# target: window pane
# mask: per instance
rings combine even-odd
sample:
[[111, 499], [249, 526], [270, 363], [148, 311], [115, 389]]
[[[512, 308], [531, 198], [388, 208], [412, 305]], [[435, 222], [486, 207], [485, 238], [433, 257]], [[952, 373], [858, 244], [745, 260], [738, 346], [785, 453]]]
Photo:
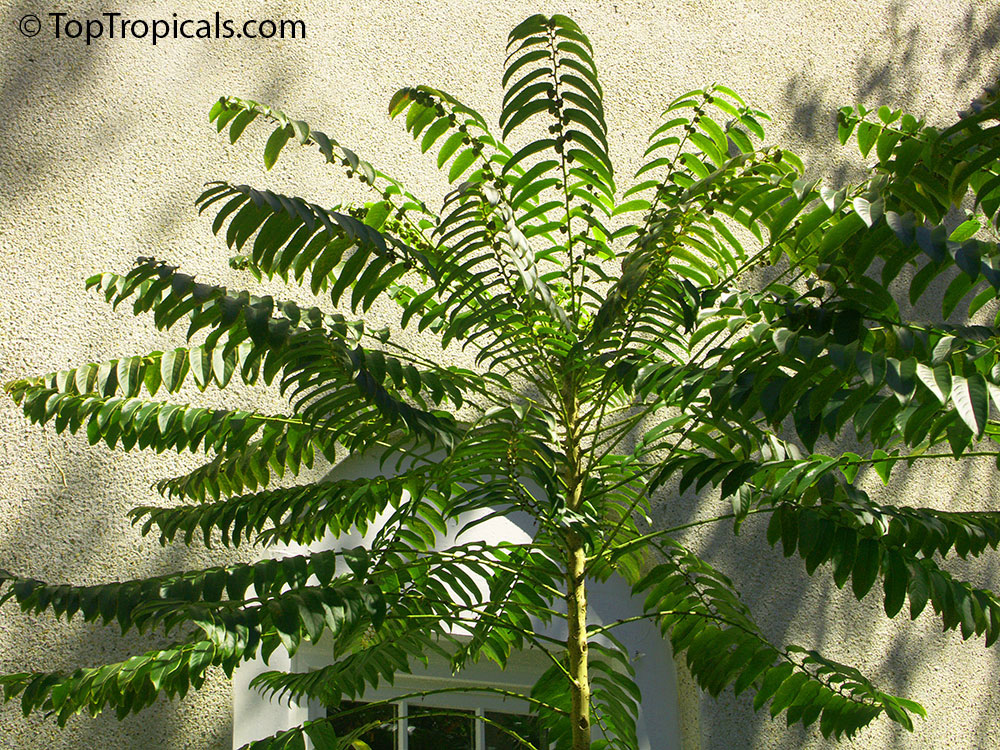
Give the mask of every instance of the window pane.
[[493, 723], [485, 723], [485, 750], [522, 750], [526, 746], [502, 729], [511, 730], [541, 750], [546, 747], [542, 734], [538, 727], [535, 717], [526, 715], [491, 712], [487, 711], [484, 716]]
[[[338, 737], [342, 737], [359, 728], [377, 721], [386, 722], [378, 726], [367, 730], [361, 734], [359, 738], [368, 744], [372, 750], [396, 750], [396, 722], [396, 705], [383, 705], [366, 709], [342, 718], [338, 717], [330, 721]], [[337, 709], [328, 709], [328, 716], [334, 716], [339, 713], [347, 710], [363, 707], [365, 703], [348, 702], [344, 701]]]
[[408, 720], [409, 750], [475, 750], [473, 726], [474, 716], [473, 712], [450, 709], [410, 706]]

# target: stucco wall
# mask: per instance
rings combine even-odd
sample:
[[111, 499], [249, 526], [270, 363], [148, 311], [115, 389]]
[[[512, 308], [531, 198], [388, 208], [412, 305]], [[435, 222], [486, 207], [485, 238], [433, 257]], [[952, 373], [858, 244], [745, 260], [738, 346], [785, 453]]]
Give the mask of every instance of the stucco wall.
[[[177, 344], [124, 312], [112, 313], [81, 282], [95, 270], [125, 271], [137, 255], [157, 255], [217, 282], [241, 283], [226, 267], [227, 251], [190, 207], [203, 182], [219, 178], [290, 191], [327, 204], [357, 196], [352, 186], [310, 154], [287, 152], [270, 175], [262, 172], [258, 137], [232, 148], [206, 124], [207, 109], [220, 93], [267, 101], [316, 124], [430, 197], [442, 194], [429, 157], [421, 157], [399, 124], [387, 121], [385, 104], [400, 85], [425, 82], [452, 92], [490, 116], [497, 115], [506, 32], [532, 12], [569, 12], [593, 40], [606, 94], [612, 153], [623, 176], [635, 167], [660, 110], [676, 93], [714, 81], [727, 83], [776, 116], [771, 140], [791, 140], [817, 165], [846, 170], [845, 152], [830, 148], [834, 109], [844, 103], [894, 103], [936, 121], [949, 117], [997, 73], [1000, 12], [992, 1], [885, 2], [874, 0], [675, 0], [671, 2], [373, 1], [326, 4], [295, 2], [141, 3], [46, 5], [37, 0], [0, 1], [0, 380]], [[821, 647], [834, 657], [856, 662], [885, 686], [924, 703], [931, 714], [912, 738], [880, 722], [853, 744], [857, 747], [989, 748], [1000, 734], [1000, 652], [939, 632], [938, 622], [926, 614], [911, 628], [881, 622], [878, 602], [858, 606], [823, 582], [806, 582], [800, 565], [763, 548], [760, 525], [749, 523], [736, 541], [726, 526], [692, 538], [733, 570], [755, 611], [775, 638]], [[31, 428], [11, 404], [0, 401], [0, 565], [28, 576], [81, 583], [145, 575], [208, 559], [207, 553], [159, 548], [127, 525], [125, 510], [153, 499], [150, 482], [193, 466], [191, 457], [124, 455]], [[23, 721], [13, 705], [0, 709], [0, 748], [227, 748], [231, 698], [228, 685], [220, 680], [181, 704], [157, 706], [120, 724], [111, 717], [74, 719], [65, 731], [39, 718]], [[130, 18], [206, 17], [300, 19], [307, 25], [306, 40], [115, 40], [52, 39], [50, 11], [83, 18], [114, 10]], [[0, 610], [0, 671], [60, 668], [112, 659], [125, 653], [110, 632], [27, 617], [8, 606]], [[714, 701], [692, 694], [682, 702], [690, 747], [826, 747], [816, 731], [784, 731], [730, 698]], [[942, 463], [933, 470], [900, 475], [882, 496], [953, 507], [995, 508], [995, 471], [986, 463], [964, 471]], [[1000, 566], [989, 562], [969, 568], [978, 581], [1000, 589]], [[691, 504], [671, 501], [658, 508], [661, 521], [690, 517]], [[18, 32], [19, 19], [34, 12], [42, 21], [41, 33], [28, 39]]]

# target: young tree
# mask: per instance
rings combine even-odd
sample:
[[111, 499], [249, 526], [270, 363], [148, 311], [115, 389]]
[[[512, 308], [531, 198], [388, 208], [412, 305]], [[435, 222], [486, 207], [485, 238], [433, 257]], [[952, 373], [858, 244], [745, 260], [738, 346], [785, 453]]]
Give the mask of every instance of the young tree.
[[[210, 185], [197, 201], [254, 274], [304, 284], [334, 306], [326, 310], [202, 283], [161, 261], [142, 257], [127, 275], [103, 274], [88, 281], [115, 305], [127, 301], [163, 330], [183, 323], [200, 344], [15, 381], [6, 388], [31, 420], [125, 449], [206, 451], [208, 464], [158, 485], [170, 506], [135, 508], [132, 519], [167, 543], [313, 542], [386, 519], [369, 545], [89, 587], [54, 585], [2, 572], [0, 594], [28, 611], [177, 634], [173, 645], [117, 663], [65, 673], [23, 673], [0, 678], [5, 697], [65, 722], [73, 713], [114, 708], [120, 716], [201, 685], [211, 664], [231, 672], [241, 661], [328, 635], [341, 659], [311, 674], [265, 673], [255, 684], [278, 695], [317, 698], [336, 707], [431, 652], [445, 653], [457, 669], [484, 656], [503, 666], [513, 650], [534, 646], [551, 659], [527, 700], [558, 748], [634, 748], [636, 703], [629, 659], [608, 626], [587, 623], [587, 582], [620, 574], [645, 596], [645, 609], [707, 692], [752, 690], [755, 705], [840, 738], [883, 716], [910, 729], [919, 704], [881, 692], [857, 670], [804, 648], [769, 643], [724, 573], [677, 542], [678, 529], [640, 529], [638, 520], [663, 487], [680, 504], [689, 488], [721, 490], [720, 522], [770, 513], [768, 541], [802, 557], [810, 575], [823, 565], [860, 600], [880, 583], [886, 616], [916, 616], [930, 604], [948, 627], [993, 643], [1000, 634], [1000, 598], [950, 575], [941, 565], [951, 555], [977, 555], [1000, 542], [1000, 515], [876, 504], [854, 482], [860, 467], [871, 464], [886, 479], [895, 463], [990, 453], [1000, 427], [989, 415], [1000, 402], [1000, 341], [993, 327], [915, 321], [889, 287], [917, 304], [932, 281], [943, 279], [942, 318], [973, 315], [997, 298], [1000, 256], [990, 234], [1000, 206], [1000, 104], [992, 90], [943, 131], [887, 107], [840, 111], [840, 142], [855, 138], [871, 169], [860, 184], [838, 188], [803, 179], [801, 162], [788, 150], [762, 145], [764, 116], [723, 85], [686, 93], [669, 104], [633, 186], [619, 196], [610, 159], [601, 90], [588, 39], [569, 18], [533, 16], [511, 31], [499, 135], [474, 111], [443, 91], [422, 87], [401, 90], [389, 106], [455, 185], [438, 214], [392, 179], [322, 132], [258, 103], [223, 97], [209, 117], [234, 142], [255, 121], [273, 127], [263, 154], [268, 169], [290, 141], [310, 147], [374, 191], [364, 209], [324, 208], [302, 199], [222, 182]], [[157, 392], [175, 393], [188, 378], [200, 387], [277, 382], [290, 403], [288, 415], [203, 408], [155, 399]], [[333, 462], [338, 446], [388, 461], [385, 476], [266, 488], [323, 455]], [[531, 543], [439, 545], [449, 522], [525, 513], [534, 523]], [[339, 736], [325, 718], [252, 744], [253, 748], [353, 746], [359, 732]], [[406, 346], [404, 328], [474, 355], [469, 368], [445, 365]], [[400, 311], [392, 327], [379, 331], [349, 316], [384, 299]], [[540, 636], [534, 624], [565, 617], [566, 641]], [[853, 433], [866, 453], [843, 452], [836, 441]], [[944, 224], [957, 205], [970, 217], [950, 232]], [[511, 149], [504, 140], [524, 131], [528, 144]]]

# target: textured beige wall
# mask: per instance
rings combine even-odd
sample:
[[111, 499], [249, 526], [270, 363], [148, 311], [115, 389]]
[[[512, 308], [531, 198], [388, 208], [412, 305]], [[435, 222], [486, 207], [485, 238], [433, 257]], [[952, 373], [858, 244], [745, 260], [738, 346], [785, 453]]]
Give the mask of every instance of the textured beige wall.
[[[307, 154], [284, 155], [271, 175], [261, 173], [259, 138], [230, 148], [205, 122], [213, 98], [230, 93], [269, 102], [318, 125], [428, 195], [441, 195], [429, 158], [421, 158], [398, 123], [387, 122], [386, 102], [398, 86], [423, 82], [446, 89], [495, 118], [506, 32], [532, 12], [567, 12], [591, 35], [605, 86], [612, 150], [622, 176], [632, 172], [661, 108], [678, 92], [713, 81], [729, 83], [777, 118], [771, 139], [790, 139], [818, 164], [845, 170], [844, 152], [830, 148], [835, 107], [856, 101], [897, 103], [934, 120], [946, 119], [998, 71], [999, 10], [993, 1], [884, 2], [880, 0], [683, 0], [647, 2], [402, 1], [157, 3], [84, 1], [63, 7], [36, 0], [0, 1], [0, 380], [169, 345], [175, 341], [123, 313], [112, 314], [81, 282], [95, 270], [125, 271], [136, 255], [156, 254], [214, 281], [237, 283], [225, 266], [226, 250], [190, 207], [203, 181], [222, 178], [294, 192], [327, 203], [357, 196], [340, 176]], [[1000, 733], [1000, 652], [961, 642], [925, 614], [911, 629], [881, 622], [878, 602], [857, 606], [823, 583], [806, 583], [801, 565], [762, 548], [762, 528], [750, 522], [738, 541], [723, 527], [694, 539], [719, 559], [729, 560], [755, 611], [775, 638], [813, 645], [860, 665], [887, 687], [926, 704], [931, 716], [914, 738], [879, 723], [853, 744], [859, 748], [980, 748], [994, 746]], [[82, 583], [170, 570], [208, 555], [157, 546], [128, 527], [123, 512], [152, 499], [149, 482], [193, 465], [191, 457], [123, 455], [31, 428], [8, 402], [0, 405], [0, 566], [38, 578]], [[157, 706], [127, 721], [76, 719], [62, 733], [40, 718], [24, 721], [11, 705], [0, 710], [0, 748], [223, 748], [228, 746], [229, 686], [220, 681], [182, 704]], [[308, 27], [305, 41], [176, 41], [52, 40], [47, 12], [94, 17], [106, 9], [137, 18], [210, 16], [303, 19]], [[100, 662], [125, 653], [109, 633], [22, 616], [9, 606], [0, 610], [0, 671], [46, 669]], [[684, 704], [691, 748], [826, 747], [816, 731], [784, 731], [751, 712], [746, 701], [692, 697]], [[933, 471], [901, 475], [883, 496], [956, 507], [995, 507], [996, 482], [988, 464], [965, 471], [942, 463]], [[20, 36], [16, 24], [28, 12], [43, 17], [43, 32], [31, 39]], [[1000, 566], [990, 563], [970, 570], [985, 585], [1000, 588]], [[688, 516], [691, 506], [666, 501], [657, 512], [664, 521]]]

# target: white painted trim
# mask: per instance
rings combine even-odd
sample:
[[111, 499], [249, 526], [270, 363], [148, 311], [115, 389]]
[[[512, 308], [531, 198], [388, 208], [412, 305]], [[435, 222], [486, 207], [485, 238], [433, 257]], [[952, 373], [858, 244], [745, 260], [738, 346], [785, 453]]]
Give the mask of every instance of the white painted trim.
[[[403, 725], [408, 720], [409, 712], [409, 701], [401, 701], [398, 705], [398, 715], [400, 720], [399, 725]], [[397, 731], [398, 743], [398, 750], [409, 750], [409, 736], [408, 732], [401, 732]]]
[[258, 691], [251, 688], [250, 683], [257, 675], [270, 670], [292, 671], [294, 662], [283, 648], [279, 648], [271, 657], [267, 665], [260, 659], [242, 664], [235, 670], [233, 678], [234, 711], [233, 746], [235, 750], [250, 742], [296, 726], [307, 720], [310, 714], [310, 707], [296, 702], [283, 702], [265, 699]]

